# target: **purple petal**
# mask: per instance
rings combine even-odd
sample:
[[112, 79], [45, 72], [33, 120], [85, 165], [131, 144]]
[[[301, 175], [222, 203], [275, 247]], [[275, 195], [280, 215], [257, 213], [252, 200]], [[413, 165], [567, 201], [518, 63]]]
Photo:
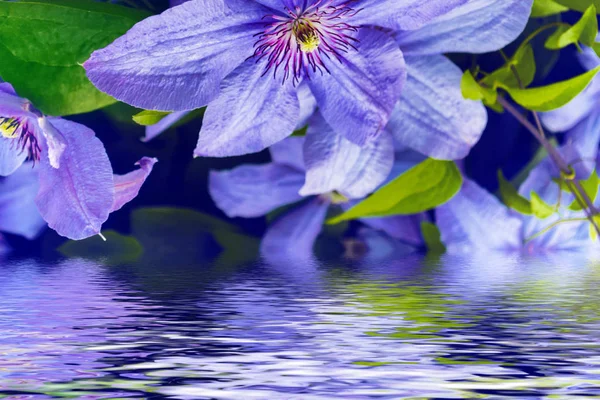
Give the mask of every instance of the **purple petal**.
[[8, 94], [17, 96], [17, 94], [13, 87], [10, 83], [4, 82], [3, 83], [0, 79], [0, 92], [3, 92], [4, 94]]
[[18, 96], [11, 85], [7, 83], [0, 83], [0, 117], [7, 118], [29, 118], [35, 120], [37, 116], [29, 110], [31, 106], [28, 100], [25, 99]]
[[220, 96], [207, 107], [197, 146], [194, 152], [194, 156], [224, 157], [241, 155], [250, 153], [259, 152], [292, 134], [297, 123], [299, 115], [299, 102], [292, 80], [288, 80], [284, 83], [270, 75], [264, 75], [264, 64], [251, 59], [243, 64], [224, 80]]
[[213, 200], [220, 209], [229, 217], [244, 217], [248, 218], [262, 216], [282, 206], [297, 202], [303, 198], [298, 193], [304, 182], [304, 174], [287, 166], [271, 163], [263, 165], [244, 165], [228, 171], [211, 171], [209, 181], [209, 191]]
[[417, 29], [439, 16], [449, 12], [458, 6], [463, 4], [468, 0], [404, 0], [400, 1], [394, 0], [362, 0], [359, 6], [361, 10], [356, 16], [352, 18], [352, 24], [380, 26], [394, 30], [408, 30]]
[[96, 51], [84, 65], [90, 80], [101, 90], [122, 101], [140, 108], [170, 111], [183, 111], [203, 107], [218, 96], [220, 81], [253, 53], [254, 35], [261, 31], [263, 24], [259, 22], [268, 10], [252, 1], [230, 3], [224, 0], [193, 0], [141, 21], [126, 34], [104, 49]]
[[95, 136], [93, 131], [82, 125], [69, 121], [53, 117], [50, 122], [62, 136], [66, 146], [65, 150], [61, 157], [60, 168], [55, 168], [50, 165], [50, 161], [46, 154], [47, 149], [43, 148], [43, 152], [39, 170], [40, 180], [40, 188], [36, 201], [42, 216], [57, 233], [68, 238], [78, 240], [98, 234], [102, 225], [107, 219], [113, 205], [114, 195], [114, 185], [112, 169], [103, 145]]
[[296, 127], [296, 130], [304, 128], [307, 125], [310, 118], [314, 113], [317, 107], [317, 102], [315, 98], [310, 90], [310, 88], [306, 82], [302, 82], [298, 87], [297, 93], [300, 105], [299, 120]]
[[273, 253], [297, 254], [301, 256], [308, 254], [312, 254], [312, 249], [315, 241], [321, 231], [327, 212], [329, 206], [329, 202], [320, 198], [314, 198], [281, 217], [269, 228], [262, 241], [261, 246], [261, 253], [270, 255]]
[[23, 164], [27, 157], [27, 152], [18, 147], [16, 139], [10, 139], [3, 137], [0, 133], [0, 176], [7, 176], [13, 173]]
[[335, 133], [320, 115], [316, 114], [309, 126], [304, 147], [304, 159], [306, 167], [306, 182], [299, 194], [305, 196], [323, 194], [337, 191], [349, 198], [362, 198], [374, 191], [388, 176], [394, 163], [394, 147], [392, 137], [388, 134], [384, 134], [375, 140], [362, 147], [355, 144]]
[[564, 132], [570, 130], [587, 117], [594, 111], [598, 109], [598, 105], [600, 101], [600, 77], [596, 77], [587, 88], [571, 101], [559, 109], [548, 112], [542, 114], [541, 118], [543, 123], [547, 129], [553, 132]]
[[562, 152], [565, 159], [575, 170], [578, 179], [587, 179], [596, 167], [596, 159], [598, 155], [598, 150], [600, 142], [600, 112], [594, 112], [578, 124], [566, 134]]
[[39, 188], [37, 169], [32, 168], [31, 163], [25, 164], [9, 177], [0, 180], [0, 231], [23, 236], [29, 239], [33, 239], [38, 236], [41, 231], [46, 225], [39, 212], [35, 203], [35, 198]]
[[153, 125], [147, 126], [145, 132], [145, 136], [142, 140], [143, 142], [147, 142], [153, 139], [163, 133], [189, 114], [192, 111], [181, 111], [179, 112], [174, 112], [166, 116], [159, 122]]
[[515, 40], [525, 28], [529, 18], [533, 0], [470, 0], [465, 4], [460, 6], [428, 23], [418, 30], [399, 32], [396, 36], [402, 50], [407, 55], [432, 55], [455, 52], [484, 53], [499, 50]]
[[449, 202], [439, 207], [436, 212], [436, 222], [441, 232], [442, 240], [446, 246], [449, 253], [468, 253], [495, 250], [515, 250], [521, 247], [521, 232], [522, 222], [519, 218], [511, 216], [509, 210], [495, 197], [469, 180], [465, 179], [463, 187], [459, 193]]
[[341, 63], [334, 59], [326, 59], [325, 63], [331, 74], [313, 74], [308, 83], [317, 101], [321, 114], [334, 130], [356, 144], [363, 145], [378, 136], [386, 126], [392, 111], [399, 98], [406, 76], [403, 56], [394, 40], [387, 34], [371, 28], [361, 28], [358, 35], [357, 51], [350, 51], [344, 54], [344, 61]]
[[294, 5], [294, 1], [292, 0], [253, 0], [258, 3], [277, 11], [284, 12], [286, 15], [285, 11], [285, 8], [293, 9]]
[[152, 171], [153, 167], [159, 161], [155, 158], [144, 157], [134, 165], [140, 166], [140, 168], [125, 175], [114, 175], [114, 202], [111, 211], [112, 212], [119, 210], [127, 203], [134, 199], [138, 194], [142, 186]]
[[385, 233], [390, 237], [414, 246], [421, 246], [424, 244], [421, 232], [421, 222], [426, 220], [426, 216], [423, 214], [418, 214], [420, 215], [391, 217], [381, 218], [369, 218], [361, 219], [362, 222], [372, 228]]
[[398, 142], [433, 158], [451, 160], [464, 158], [480, 138], [487, 124], [487, 112], [481, 102], [463, 99], [460, 86], [463, 73], [460, 69], [444, 56], [430, 56], [406, 57], [408, 77], [401, 100], [393, 111], [388, 127]]
[[289, 137], [275, 144], [269, 148], [273, 162], [280, 165], [284, 165], [295, 169], [300, 172], [304, 173], [305, 169], [304, 162], [304, 149], [305, 137]]
[[[583, 45], [583, 51], [577, 53], [577, 58], [578, 56], [579, 61], [586, 70], [591, 70], [595, 68], [600, 65], [600, 58], [592, 48]], [[600, 41], [600, 34], [596, 39], [596, 41]]]

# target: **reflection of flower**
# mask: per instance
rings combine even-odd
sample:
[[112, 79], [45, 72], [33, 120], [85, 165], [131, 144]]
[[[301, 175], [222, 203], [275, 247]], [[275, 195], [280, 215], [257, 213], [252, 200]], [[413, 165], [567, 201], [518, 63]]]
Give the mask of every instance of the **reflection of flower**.
[[102, 144], [95, 136], [94, 132], [82, 125], [60, 118], [45, 117], [27, 100], [18, 96], [10, 84], [0, 82], [0, 176], [11, 176], [28, 159], [34, 164], [36, 173], [39, 177], [39, 190], [35, 201], [40, 214], [52, 229], [64, 236], [74, 239], [80, 239], [98, 234], [102, 225], [107, 219], [110, 213], [119, 209], [127, 202], [134, 198], [156, 160], [145, 158], [140, 161], [143, 177], [137, 170], [125, 176], [113, 176], [112, 167]]

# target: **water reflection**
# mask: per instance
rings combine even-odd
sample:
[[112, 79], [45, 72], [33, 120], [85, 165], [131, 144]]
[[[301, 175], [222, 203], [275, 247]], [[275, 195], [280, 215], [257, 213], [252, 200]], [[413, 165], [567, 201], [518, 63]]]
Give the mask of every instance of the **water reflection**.
[[5, 260], [0, 267], [0, 397], [11, 399], [80, 398], [272, 399], [383, 398], [459, 398], [540, 397], [569, 398], [600, 395], [600, 263], [572, 256], [541, 259], [408, 258], [372, 261], [319, 263], [315, 260], [268, 260], [247, 264], [216, 262], [199, 265], [153, 265], [147, 262], [114, 266], [85, 260], [65, 260], [51, 264], [29, 260]]

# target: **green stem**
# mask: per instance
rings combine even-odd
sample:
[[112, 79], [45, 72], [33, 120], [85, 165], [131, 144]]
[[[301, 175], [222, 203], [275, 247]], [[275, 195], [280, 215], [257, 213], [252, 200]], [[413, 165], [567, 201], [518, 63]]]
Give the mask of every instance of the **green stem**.
[[551, 224], [524, 240], [524, 243], [527, 243], [541, 236], [557, 226], [558, 226], [564, 223], [577, 222], [581, 222], [589, 220], [586, 218], [573, 218], [571, 219], [567, 219], [559, 220]]
[[522, 48], [528, 44], [540, 34], [545, 31], [551, 28], [562, 26], [570, 26], [569, 24], [562, 22], [555, 22], [543, 26], [539, 28], [527, 37], [519, 47], [517, 51], [517, 52], [522, 49]]

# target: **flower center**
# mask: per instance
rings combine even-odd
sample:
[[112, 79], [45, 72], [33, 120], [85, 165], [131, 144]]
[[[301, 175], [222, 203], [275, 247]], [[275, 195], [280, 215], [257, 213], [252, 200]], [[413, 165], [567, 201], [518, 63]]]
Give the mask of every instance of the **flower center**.
[[318, 31], [312, 26], [310, 22], [300, 21], [295, 21], [293, 28], [293, 34], [295, 35], [297, 43], [300, 47], [300, 50], [305, 53], [310, 53], [316, 50], [320, 43], [320, 39]]
[[0, 135], [5, 138], [14, 140], [13, 144], [13, 148], [20, 152], [26, 151], [28, 155], [28, 159], [34, 162], [34, 163], [40, 160], [40, 156], [41, 148], [35, 135], [28, 125], [27, 121], [16, 118], [12, 118], [0, 117]]
[[267, 63], [265, 74], [272, 70], [275, 78], [281, 70], [283, 82], [291, 77], [296, 85], [305, 76], [317, 71], [322, 74], [329, 71], [325, 64], [325, 59], [336, 59], [343, 63], [343, 54], [352, 49], [357, 41], [354, 37], [357, 27], [350, 25], [347, 20], [361, 10], [354, 10], [345, 3], [341, 5], [332, 5], [334, 0], [314, 0], [312, 4], [287, 10], [287, 16], [271, 15], [264, 16], [267, 21], [264, 31], [259, 34], [255, 47], [254, 56], [258, 61], [266, 57]]

